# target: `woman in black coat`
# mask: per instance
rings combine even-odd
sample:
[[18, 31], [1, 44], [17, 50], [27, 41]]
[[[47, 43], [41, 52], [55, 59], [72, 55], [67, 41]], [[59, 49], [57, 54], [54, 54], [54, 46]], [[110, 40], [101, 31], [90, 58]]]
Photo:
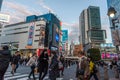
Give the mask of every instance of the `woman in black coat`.
[[59, 62], [58, 57], [56, 53], [57, 52], [52, 52], [51, 55], [52, 57], [51, 62], [49, 68], [49, 76], [50, 80], [56, 80], [56, 78], [58, 78], [60, 76], [59, 71]]
[[39, 76], [39, 80], [43, 80], [47, 73], [48, 69], [48, 59], [49, 61], [47, 50], [46, 49], [44, 50], [43, 51], [39, 57], [38, 60], [38, 64]]
[[10, 60], [11, 56], [10, 50], [9, 50], [8, 46], [4, 46], [2, 51], [1, 49], [0, 52], [0, 80], [4, 80], [4, 75], [9, 65]]

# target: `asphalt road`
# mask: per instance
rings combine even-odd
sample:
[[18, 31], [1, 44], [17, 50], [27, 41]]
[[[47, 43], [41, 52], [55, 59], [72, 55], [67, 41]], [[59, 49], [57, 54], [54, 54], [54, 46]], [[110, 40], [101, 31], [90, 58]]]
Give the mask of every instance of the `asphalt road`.
[[[11, 67], [10, 65], [5, 75], [5, 80], [28, 80], [28, 75], [30, 71], [30, 67], [28, 66], [19, 66], [19, 69], [18, 67], [17, 71], [13, 77], [11, 73], [10, 74], [11, 68]], [[75, 77], [76, 65], [71, 65], [69, 68], [65, 68], [64, 75], [65, 76], [62, 76], [58, 79], [56, 80], [77, 80]], [[114, 79], [114, 74], [113, 70], [108, 69], [109, 80], [120, 80], [120, 79]], [[99, 67], [99, 73], [100, 71], [99, 80], [104, 80], [104, 71], [102, 67]], [[44, 80], [49, 80], [48, 75], [47, 75]], [[38, 80], [38, 74], [36, 74], [36, 76], [37, 80]]]

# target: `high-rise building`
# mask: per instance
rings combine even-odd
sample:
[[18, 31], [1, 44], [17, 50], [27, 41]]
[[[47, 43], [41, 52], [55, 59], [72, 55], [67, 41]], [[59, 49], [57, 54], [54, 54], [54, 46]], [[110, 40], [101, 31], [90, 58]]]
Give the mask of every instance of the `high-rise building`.
[[116, 45], [116, 47], [120, 46], [120, 35], [119, 37], [120, 33], [120, 23], [116, 23], [115, 26], [117, 28], [111, 28], [114, 27], [112, 23], [112, 19], [119, 19], [120, 21], [120, 0], [107, 0], [108, 9], [111, 7], [113, 7], [116, 11], [115, 17], [111, 18], [109, 18], [110, 25], [111, 29], [112, 37], [112, 41], [115, 47]]
[[0, 0], [0, 10], [1, 12], [1, 8], [3, 0]]
[[80, 38], [81, 37], [80, 41], [83, 45], [84, 46], [89, 43], [94, 44], [99, 46], [101, 44], [99, 43], [104, 43], [105, 42], [106, 34], [105, 35], [106, 31], [101, 29], [101, 24], [100, 15], [100, 11], [99, 7], [93, 6], [89, 6], [87, 9], [83, 10], [81, 14], [79, 19], [80, 21], [79, 25], [80, 23], [80, 29], [81, 33], [80, 36], [81, 34]]

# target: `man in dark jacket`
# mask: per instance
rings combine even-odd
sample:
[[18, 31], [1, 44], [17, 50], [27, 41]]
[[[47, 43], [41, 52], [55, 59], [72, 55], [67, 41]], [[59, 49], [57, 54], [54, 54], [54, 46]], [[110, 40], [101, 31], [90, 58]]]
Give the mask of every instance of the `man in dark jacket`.
[[4, 75], [9, 65], [10, 60], [11, 56], [10, 50], [9, 50], [8, 46], [4, 46], [2, 51], [1, 49], [0, 52], [0, 80], [3, 80], [4, 79]]
[[51, 61], [49, 68], [49, 76], [50, 80], [56, 80], [56, 78], [57, 78], [60, 76], [59, 71], [59, 67], [58, 62], [59, 64], [58, 57], [55, 51], [51, 52], [51, 58], [52, 56]]
[[[39, 73], [39, 80], [43, 80], [46, 75], [47, 75], [48, 67], [48, 61], [49, 59], [48, 54], [46, 49], [44, 50], [43, 51], [39, 57], [38, 59], [38, 63]], [[42, 74], [43, 74], [43, 75], [42, 76]]]

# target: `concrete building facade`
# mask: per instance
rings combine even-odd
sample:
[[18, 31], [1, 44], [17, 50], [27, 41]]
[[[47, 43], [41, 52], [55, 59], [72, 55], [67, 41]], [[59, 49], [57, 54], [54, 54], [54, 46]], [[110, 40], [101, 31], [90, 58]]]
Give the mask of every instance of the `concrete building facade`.
[[0, 0], [0, 12], [1, 10], [3, 0]]
[[80, 23], [79, 22], [81, 34], [80, 38], [81, 36], [80, 44], [81, 42], [84, 47], [86, 47], [89, 43], [90, 45], [90, 47], [95, 46], [99, 46], [100, 44], [105, 42], [106, 35], [106, 31], [101, 29], [101, 24], [100, 15], [100, 11], [99, 7], [95, 6], [89, 6], [87, 9], [83, 10], [81, 14], [80, 15], [79, 21]]
[[52, 50], [52, 49], [54, 50], [58, 50], [59, 48], [60, 37], [58, 36], [60, 36], [59, 31], [60, 33], [60, 21], [54, 14], [50, 13], [49, 13], [47, 14], [46, 14], [38, 16], [34, 15], [26, 17], [26, 21], [13, 24], [8, 25], [3, 27], [2, 29], [2, 33], [0, 37], [0, 44], [1, 46], [6, 45], [10, 45], [8, 46], [12, 45], [12, 49], [23, 50], [29, 49], [33, 49], [35, 50], [41, 48], [45, 48], [45, 47]]
[[[116, 48], [120, 50], [120, 35], [119, 37], [120, 33], [120, 21], [119, 23], [120, 19], [120, 1], [118, 0], [107, 0], [107, 5], [109, 10], [110, 7], [113, 7], [116, 11], [116, 13], [114, 17], [112, 18], [109, 17], [110, 26], [112, 35], [111, 34], [112, 38], [112, 41], [114, 45], [115, 47], [116, 45]], [[112, 21], [112, 19], [115, 19], [119, 21], [117, 22], [116, 20], [115, 25], [116, 26], [113, 26]]]

